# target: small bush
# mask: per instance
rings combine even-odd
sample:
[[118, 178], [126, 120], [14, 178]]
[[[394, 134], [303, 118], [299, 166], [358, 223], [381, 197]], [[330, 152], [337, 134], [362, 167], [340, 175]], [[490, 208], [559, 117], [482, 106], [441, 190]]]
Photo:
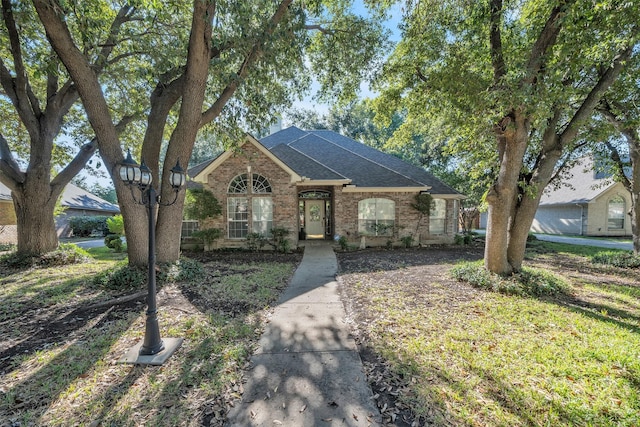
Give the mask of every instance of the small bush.
[[263, 248], [266, 244], [267, 240], [262, 234], [253, 232], [255, 233], [249, 233], [246, 238], [246, 245], [248, 249], [252, 251], [256, 251]]
[[591, 262], [595, 264], [600, 264], [609, 265], [622, 268], [640, 268], [640, 256], [635, 255], [631, 252], [621, 251], [604, 251], [606, 252], [601, 252], [595, 255], [591, 258]]
[[0, 251], [15, 251], [17, 247], [15, 244], [9, 243], [0, 243]]
[[98, 233], [104, 236], [106, 235], [108, 230], [107, 221], [110, 217], [104, 216], [74, 216], [69, 218], [69, 225], [71, 228], [74, 236], [79, 237], [87, 237], [94, 233]]
[[464, 233], [460, 234], [456, 234], [454, 237], [454, 244], [459, 245], [468, 245], [472, 243], [473, 241], [473, 235], [470, 233]]
[[73, 244], [60, 244], [56, 250], [42, 255], [38, 255], [14, 252], [6, 254], [0, 258], [0, 263], [6, 267], [12, 269], [25, 269], [37, 267], [49, 267], [83, 263], [88, 261], [92, 258], [90, 254], [84, 250]]
[[216, 240], [222, 237], [223, 233], [222, 229], [218, 228], [208, 228], [193, 232], [191, 237], [193, 237], [201, 240], [208, 245], [210, 245]]
[[290, 250], [290, 242], [287, 238], [290, 232], [287, 228], [278, 227], [271, 229], [271, 234], [275, 250], [284, 253], [288, 253]]
[[413, 237], [409, 235], [407, 236], [405, 236], [400, 239], [402, 243], [405, 248], [409, 248], [412, 246], [413, 242]]
[[121, 235], [125, 235], [123, 215], [117, 215], [112, 217], [107, 218], [106, 222], [109, 232], [113, 234]]
[[542, 296], [568, 292], [570, 286], [561, 278], [548, 271], [544, 270], [529, 268], [524, 268], [521, 272], [505, 277], [491, 273], [485, 269], [482, 260], [478, 262], [466, 262], [456, 265], [451, 271], [452, 275], [459, 281], [465, 281], [476, 287], [510, 295], [527, 296]]
[[123, 248], [123, 244], [121, 238], [121, 236], [117, 234], [108, 234], [105, 238], [104, 240], [105, 244], [108, 248], [113, 249], [117, 252], [121, 252]]
[[181, 257], [177, 262], [161, 266], [158, 275], [158, 281], [162, 282], [187, 281], [192, 281], [200, 279], [204, 277], [204, 269], [201, 263], [189, 258]]
[[343, 251], [347, 251], [349, 248], [349, 244], [347, 239], [346, 236], [340, 236], [338, 239], [338, 243]]
[[148, 273], [146, 268], [137, 267], [128, 265], [128, 262], [125, 260], [118, 263], [115, 268], [104, 271], [94, 277], [93, 282], [96, 285], [107, 289], [121, 291], [127, 291], [135, 289], [141, 289], [146, 286]]

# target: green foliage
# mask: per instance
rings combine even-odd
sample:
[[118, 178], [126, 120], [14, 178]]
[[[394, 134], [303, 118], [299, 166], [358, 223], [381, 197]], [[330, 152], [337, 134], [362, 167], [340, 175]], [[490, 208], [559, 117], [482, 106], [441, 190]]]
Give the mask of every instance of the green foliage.
[[199, 280], [203, 278], [205, 273], [203, 265], [198, 261], [185, 257], [181, 257], [177, 262], [173, 263], [160, 265], [160, 270], [158, 274], [158, 280], [162, 283], [181, 281], [189, 282]]
[[146, 286], [148, 274], [147, 269], [136, 266], [130, 266], [126, 259], [117, 263], [115, 267], [111, 269], [103, 271], [95, 276], [93, 280], [94, 285], [108, 289], [122, 292], [142, 289]]
[[77, 237], [87, 237], [93, 234], [98, 233], [105, 236], [108, 229], [107, 222], [108, 216], [73, 216], [69, 218], [69, 224], [72, 230], [73, 235]]
[[184, 213], [185, 219], [196, 220], [203, 220], [209, 218], [214, 218], [218, 216], [222, 213], [222, 207], [217, 199], [211, 191], [200, 188], [194, 189], [187, 189], [185, 198]]
[[290, 230], [280, 227], [271, 229], [271, 237], [273, 242], [272, 244], [277, 251], [284, 253], [288, 253], [291, 249], [290, 242], [287, 238], [290, 233]]
[[422, 215], [429, 216], [433, 205], [433, 198], [431, 194], [425, 193], [419, 193], [414, 196], [414, 202], [411, 203], [411, 207], [421, 213]]
[[223, 236], [223, 231], [219, 228], [209, 228], [207, 229], [198, 230], [192, 233], [192, 237], [200, 239], [207, 244], [211, 244], [212, 243]]
[[509, 295], [528, 296], [533, 296], [538, 297], [546, 295], [551, 295], [568, 292], [570, 287], [564, 279], [546, 270], [535, 269], [531, 268], [523, 268], [521, 272], [507, 277], [501, 276], [490, 272], [485, 269], [482, 261], [477, 262], [464, 262], [457, 265], [451, 270], [452, 275], [459, 281], [465, 281], [476, 287], [502, 293]]
[[413, 242], [414, 241], [413, 236], [409, 235], [405, 236], [404, 236], [400, 239], [403, 245], [403, 247], [408, 248], [409, 248], [412, 246]]
[[349, 244], [347, 239], [346, 236], [343, 235], [338, 238], [338, 243], [343, 251], [345, 251], [349, 249]]
[[73, 244], [63, 244], [59, 245], [56, 250], [41, 255], [37, 255], [25, 253], [11, 252], [0, 257], [0, 265], [10, 269], [44, 268], [84, 263], [92, 259], [91, 255], [83, 249]]
[[250, 251], [254, 251], [261, 250], [267, 243], [267, 239], [261, 234], [256, 232], [252, 232], [247, 235], [245, 244]]
[[473, 242], [473, 235], [470, 233], [461, 233], [454, 235], [454, 243], [457, 245], [467, 245]]
[[109, 232], [115, 234], [120, 235], [124, 235], [125, 233], [124, 227], [124, 223], [122, 215], [117, 215], [112, 217], [107, 218], [106, 222]]
[[14, 244], [10, 243], [0, 243], [0, 251], [15, 251], [17, 248], [18, 247]]
[[607, 251], [598, 253], [591, 258], [591, 262], [595, 264], [600, 264], [609, 265], [622, 268], [640, 268], [640, 256], [635, 255], [631, 252], [623, 251]]
[[108, 234], [105, 238], [104, 240], [105, 244], [108, 248], [113, 249], [118, 253], [122, 251], [123, 247], [123, 243], [120, 235], [116, 234]]

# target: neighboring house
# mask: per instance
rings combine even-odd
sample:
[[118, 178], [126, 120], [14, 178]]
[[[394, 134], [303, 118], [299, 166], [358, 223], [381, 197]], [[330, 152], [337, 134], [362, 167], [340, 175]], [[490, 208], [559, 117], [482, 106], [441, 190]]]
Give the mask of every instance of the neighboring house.
[[[385, 245], [390, 241], [396, 244], [403, 236], [414, 236], [414, 244], [450, 242], [458, 231], [458, 212], [463, 196], [422, 169], [329, 130], [305, 131], [295, 127], [290, 127], [258, 140], [248, 135], [238, 149], [226, 151], [214, 159], [192, 168], [189, 172], [192, 179], [211, 191], [224, 207], [221, 217], [211, 220], [199, 228], [219, 228], [223, 230], [223, 247], [242, 246], [249, 233], [269, 234], [272, 228], [284, 228], [290, 231], [289, 238], [295, 246], [299, 240], [347, 238], [351, 244], [373, 246]], [[415, 196], [421, 193], [430, 193], [435, 201], [430, 217], [421, 218], [420, 213], [411, 207]]]
[[628, 214], [631, 206], [631, 195], [620, 182], [615, 182], [610, 175], [594, 171], [592, 160], [584, 158], [569, 171], [570, 177], [557, 188], [549, 187], [545, 190], [530, 231], [542, 233], [599, 236], [628, 236], [632, 234], [631, 225], [631, 219]]
[[[61, 200], [61, 206], [65, 208], [64, 212], [55, 218], [58, 237], [69, 237], [71, 233], [68, 223], [68, 219], [73, 216], [95, 216], [99, 215], [110, 216], [116, 215], [120, 213], [118, 205], [109, 202], [72, 184], [68, 184], [63, 192]], [[11, 196], [11, 191], [0, 182], [0, 227], [4, 226], [0, 235], [0, 243], [16, 243], [17, 239], [16, 226], [16, 219]]]

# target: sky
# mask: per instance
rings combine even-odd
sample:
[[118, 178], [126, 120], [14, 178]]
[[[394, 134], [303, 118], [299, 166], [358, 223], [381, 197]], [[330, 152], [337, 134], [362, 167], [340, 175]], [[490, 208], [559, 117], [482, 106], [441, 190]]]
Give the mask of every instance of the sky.
[[[395, 4], [390, 10], [388, 14], [389, 18], [386, 20], [385, 25], [391, 32], [390, 38], [392, 42], [398, 42], [401, 38], [401, 33], [398, 27], [402, 18], [402, 12], [399, 4]], [[327, 113], [331, 105], [318, 103], [312, 99], [312, 94], [294, 104], [294, 108], [298, 108], [310, 110], [315, 110], [322, 113]], [[100, 178], [93, 177], [82, 171], [79, 176], [85, 178], [88, 185], [90, 186], [97, 183], [105, 187], [113, 187], [105, 167], [98, 169], [103, 173], [104, 177]], [[353, 9], [355, 13], [361, 16], [367, 16], [368, 12], [362, 0], [355, 0]], [[376, 94], [370, 90], [367, 82], [363, 82], [360, 86], [361, 89], [360, 98], [373, 98]], [[311, 93], [316, 92], [319, 87], [318, 83], [313, 82], [311, 89]], [[102, 163], [98, 153], [92, 159], [94, 164], [98, 163]]]

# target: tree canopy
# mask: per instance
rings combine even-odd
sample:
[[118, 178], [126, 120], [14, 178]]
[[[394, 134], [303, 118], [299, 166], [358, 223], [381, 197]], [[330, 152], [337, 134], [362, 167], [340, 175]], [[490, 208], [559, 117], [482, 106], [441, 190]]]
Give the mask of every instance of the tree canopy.
[[575, 148], [600, 99], [623, 72], [628, 61], [637, 53], [639, 5], [635, 2], [602, 1], [595, 4], [589, 1], [524, 1], [488, 0], [475, 3], [453, 0], [443, 1], [407, 1], [402, 40], [396, 47], [378, 80], [381, 96], [375, 101], [378, 112], [387, 117], [399, 109], [407, 111], [406, 127], [422, 126], [430, 138], [443, 144], [449, 152], [457, 156], [472, 176], [480, 180], [491, 180], [487, 197], [489, 213], [485, 264], [490, 271], [505, 273], [520, 269], [526, 243], [526, 237], [542, 193], [564, 158]]

